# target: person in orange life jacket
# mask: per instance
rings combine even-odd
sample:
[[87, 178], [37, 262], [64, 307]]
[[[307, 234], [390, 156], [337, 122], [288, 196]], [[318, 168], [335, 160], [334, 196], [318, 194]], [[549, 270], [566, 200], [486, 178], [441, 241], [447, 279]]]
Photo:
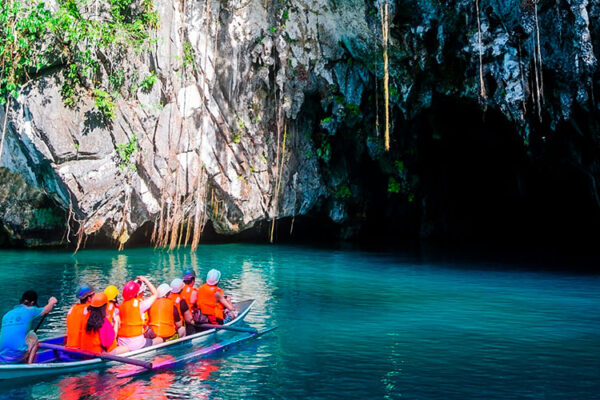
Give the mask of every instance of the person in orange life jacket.
[[158, 294], [158, 298], [151, 307], [149, 311], [149, 315], [148, 328], [145, 333], [145, 337], [152, 339], [161, 339], [164, 341], [177, 338], [177, 334], [182, 325], [182, 320], [180, 316], [179, 311], [173, 300], [169, 296], [171, 292], [171, 286], [163, 282], [157, 289]]
[[185, 299], [181, 298], [181, 292], [185, 285], [182, 279], [176, 278], [170, 283], [171, 291], [169, 297], [174, 303], [178, 310], [179, 316], [183, 322], [182, 327], [178, 329], [179, 336], [183, 337], [189, 334], [195, 333], [193, 317], [192, 312], [190, 308]]
[[19, 304], [5, 314], [2, 319], [2, 327], [0, 331], [0, 363], [16, 363], [25, 362], [29, 364], [35, 360], [38, 347], [38, 342], [37, 337], [33, 331], [30, 331], [32, 321], [39, 316], [43, 316], [49, 313], [57, 302], [56, 297], [51, 297], [45, 307], [37, 307], [37, 300], [38, 296], [35, 291], [30, 290], [23, 293]]
[[[144, 337], [144, 327], [143, 316], [146, 311], [148, 311], [157, 298], [157, 290], [145, 277], [141, 276], [135, 279], [145, 284], [151, 292], [151, 296], [146, 299], [139, 298], [140, 284], [135, 281], [130, 281], [125, 284], [122, 294], [124, 300], [119, 307], [119, 312], [121, 323], [118, 333], [118, 337], [117, 341], [118, 345], [126, 346], [132, 351], [153, 345], [153, 340]], [[161, 343], [160, 339], [155, 343]]]
[[119, 328], [118, 323], [113, 326], [106, 315], [106, 308], [108, 301], [106, 294], [102, 292], [94, 295], [88, 307], [88, 312], [83, 320], [82, 333], [80, 347], [81, 349], [100, 353], [104, 352], [108, 352], [112, 354], [121, 354], [129, 351], [128, 346], [117, 346], [116, 339], [116, 335]]
[[219, 270], [213, 269], [208, 272], [206, 282], [198, 290], [198, 294], [197, 307], [201, 310], [202, 314], [206, 315], [211, 323], [217, 323], [221, 324], [230, 320], [237, 316], [237, 312], [229, 296], [225, 296], [223, 290], [217, 286], [220, 280], [221, 274]]
[[77, 296], [80, 302], [79, 304], [75, 304], [68, 312], [66, 322], [67, 325], [66, 346], [78, 348], [80, 343], [82, 320], [87, 312], [87, 308], [95, 291], [91, 288], [87, 286], [82, 286], [78, 292]]
[[116, 322], [120, 323], [118, 307], [117, 297], [119, 293], [118, 288], [113, 285], [109, 285], [104, 291], [104, 293], [107, 297], [106, 316], [114, 326]]
[[181, 296], [192, 309], [192, 313], [197, 301], [197, 293], [198, 289], [194, 287], [196, 276], [195, 272], [192, 270], [185, 273], [182, 278], [185, 285], [181, 293]]

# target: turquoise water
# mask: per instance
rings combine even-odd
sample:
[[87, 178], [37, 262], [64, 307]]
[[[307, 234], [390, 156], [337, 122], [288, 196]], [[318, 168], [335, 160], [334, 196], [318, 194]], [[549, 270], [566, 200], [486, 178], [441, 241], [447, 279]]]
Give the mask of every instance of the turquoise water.
[[256, 298], [257, 303], [246, 319], [248, 325], [260, 328], [278, 325], [279, 329], [263, 337], [177, 369], [133, 379], [118, 379], [111, 373], [86, 372], [71, 377], [61, 376], [23, 385], [0, 387], [0, 398], [123, 399], [181, 399], [194, 398], [219, 399], [249, 398], [254, 399], [473, 399], [477, 398], [496, 399], [585, 399], [600, 398], [600, 276], [556, 271], [546, 272], [510, 264], [471, 262], [440, 262], [410, 255], [301, 247], [234, 244], [201, 246], [193, 256], [184, 251], [171, 254], [143, 248], [121, 252], [89, 250], [73, 255], [69, 253], [18, 251], [0, 251], [0, 313], [6, 312], [26, 289], [36, 288], [44, 301], [51, 294], [60, 300], [56, 310], [46, 320], [39, 334], [43, 336], [63, 332], [65, 314], [75, 299], [76, 288], [84, 282], [102, 288], [109, 284], [121, 284], [139, 274], [146, 274], [156, 283], [169, 281], [191, 266], [202, 276], [212, 267], [222, 270], [224, 289], [238, 299]]

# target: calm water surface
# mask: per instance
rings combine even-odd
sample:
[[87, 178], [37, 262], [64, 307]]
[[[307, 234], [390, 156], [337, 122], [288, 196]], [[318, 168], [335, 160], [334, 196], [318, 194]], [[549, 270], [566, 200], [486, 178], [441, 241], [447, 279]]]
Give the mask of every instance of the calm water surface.
[[202, 277], [211, 268], [219, 268], [223, 274], [222, 286], [237, 299], [255, 298], [257, 303], [245, 321], [258, 329], [278, 325], [279, 329], [259, 339], [245, 343], [181, 368], [133, 379], [117, 379], [112, 372], [88, 372], [69, 377], [61, 376], [24, 385], [0, 387], [0, 398], [71, 399], [168, 399], [204, 398], [209, 399], [323, 399], [327, 398], [360, 399], [514, 399], [600, 399], [600, 276], [554, 271], [548, 272], [502, 264], [441, 262], [395, 254], [297, 247], [235, 244], [202, 246], [194, 256], [185, 251], [170, 254], [146, 248], [126, 251], [83, 251], [75, 255], [65, 252], [0, 251], [0, 313], [10, 310], [24, 290], [36, 288], [44, 301], [52, 294], [60, 302], [38, 333], [43, 336], [64, 332], [65, 313], [74, 301], [77, 287], [86, 282], [100, 289], [111, 283], [119, 286], [139, 274], [149, 275], [154, 283], [167, 282], [191, 267]]

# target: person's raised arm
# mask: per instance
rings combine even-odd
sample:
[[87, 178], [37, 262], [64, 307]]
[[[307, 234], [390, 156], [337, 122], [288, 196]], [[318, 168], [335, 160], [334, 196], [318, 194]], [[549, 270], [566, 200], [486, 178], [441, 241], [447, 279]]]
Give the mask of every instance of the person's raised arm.
[[142, 276], [138, 276], [136, 279], [141, 281], [141, 282], [145, 283], [151, 293], [151, 296], [147, 299], [145, 300], [149, 300], [150, 303], [154, 303], [158, 297], [157, 289], [155, 287], [146, 277]]
[[54, 296], [50, 297], [47, 304], [43, 309], [41, 313], [42, 316], [48, 314], [53, 308], [56, 303], [57, 305], [57, 300]]

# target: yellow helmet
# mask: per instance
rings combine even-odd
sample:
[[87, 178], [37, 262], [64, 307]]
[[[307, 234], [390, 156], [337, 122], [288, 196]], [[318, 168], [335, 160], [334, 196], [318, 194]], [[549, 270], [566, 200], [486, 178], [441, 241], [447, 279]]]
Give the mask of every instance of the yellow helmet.
[[104, 291], [105, 295], [106, 294], [108, 301], [111, 301], [115, 299], [119, 293], [119, 291], [116, 286], [112, 285], [109, 285]]

